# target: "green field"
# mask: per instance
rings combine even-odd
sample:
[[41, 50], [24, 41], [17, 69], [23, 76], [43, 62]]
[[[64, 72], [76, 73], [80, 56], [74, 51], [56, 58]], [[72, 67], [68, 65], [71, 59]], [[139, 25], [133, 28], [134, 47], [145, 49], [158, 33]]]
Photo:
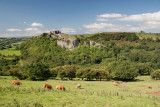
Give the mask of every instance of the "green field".
[[[1, 75], [0, 84], [0, 107], [33, 107], [43, 107], [41, 106], [48, 107], [105, 107], [103, 106], [110, 107], [160, 107], [160, 96], [156, 96], [148, 94], [151, 92], [158, 92], [160, 89], [158, 86], [160, 83], [160, 81], [155, 80], [151, 80], [149, 76], [144, 76], [138, 77], [138, 81], [128, 82], [120, 82], [119, 86], [115, 86], [112, 84], [116, 81], [65, 81], [57, 80], [39, 81], [19, 80], [22, 82], [22, 86], [15, 86], [11, 84], [12, 80], [11, 81], [11, 77], [4, 79], [3, 79]], [[66, 87], [66, 91], [55, 91], [55, 86], [57, 85], [62, 85]], [[42, 89], [44, 83], [47, 83], [52, 85], [53, 89], [52, 91], [46, 89]], [[77, 89], [75, 88], [77, 84], [79, 84], [83, 85], [81, 89]], [[148, 85], [152, 87], [152, 89], [148, 89]]]
[[10, 55], [14, 55], [19, 56], [21, 54], [20, 51], [21, 50], [16, 50], [12, 48], [8, 48], [10, 49], [6, 49], [0, 50], [0, 54], [7, 56]]

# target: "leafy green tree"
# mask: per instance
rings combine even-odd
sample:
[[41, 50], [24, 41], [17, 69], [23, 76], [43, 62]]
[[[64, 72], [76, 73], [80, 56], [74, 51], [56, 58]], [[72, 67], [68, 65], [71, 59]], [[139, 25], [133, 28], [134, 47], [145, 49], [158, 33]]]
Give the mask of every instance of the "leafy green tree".
[[62, 67], [60, 66], [53, 68], [50, 70], [52, 77], [57, 77], [58, 76], [58, 72], [61, 72], [62, 71]]
[[139, 64], [138, 65], [138, 71], [140, 75], [150, 75], [150, 74], [153, 70], [154, 69], [150, 66], [153, 66], [149, 63], [141, 63]]
[[110, 76], [109, 72], [103, 69], [93, 69], [94, 72], [97, 72], [96, 77], [97, 80], [98, 78], [101, 82], [102, 79], [109, 79], [110, 77]]
[[77, 78], [81, 78], [82, 80], [86, 77], [84, 75], [87, 70], [85, 69], [87, 68], [79, 68], [76, 72], [76, 76]]
[[125, 61], [121, 60], [122, 61], [118, 60], [120, 61], [115, 61], [110, 63], [108, 66], [108, 70], [111, 74], [113, 79], [122, 80], [134, 80], [134, 78], [138, 76], [138, 70], [136, 66], [137, 65], [129, 61]]
[[25, 62], [21, 67], [20, 65], [20, 71], [21, 69], [22, 73], [26, 73], [29, 79], [30, 78], [32, 80], [47, 80], [50, 76], [51, 78], [51, 72], [50, 74], [49, 67], [48, 66], [40, 62], [33, 62], [27, 61], [29, 62]]
[[156, 70], [155, 71], [151, 73], [151, 76], [153, 79], [160, 80], [160, 69]]
[[76, 67], [73, 65], [64, 65], [63, 67], [62, 65], [63, 72], [64, 72], [66, 77], [70, 79], [68, 80], [73, 80], [71, 79], [75, 78], [76, 71]]

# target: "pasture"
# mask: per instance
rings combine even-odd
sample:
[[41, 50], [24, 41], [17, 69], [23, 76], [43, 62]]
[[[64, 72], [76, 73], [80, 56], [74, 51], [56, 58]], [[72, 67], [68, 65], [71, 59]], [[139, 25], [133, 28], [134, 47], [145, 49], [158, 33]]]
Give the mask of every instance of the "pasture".
[[[156, 92], [160, 91], [160, 87], [157, 86], [160, 84], [160, 81], [156, 80], [151, 80], [149, 76], [145, 76], [137, 77], [138, 81], [125, 82], [119, 81], [119, 85], [118, 86], [114, 86], [115, 81], [68, 81], [54, 80], [40, 81], [18, 80], [23, 83], [22, 84], [21, 86], [12, 85], [12, 80], [13, 79], [5, 77], [4, 79], [1, 75], [0, 82], [0, 107], [34, 107], [106, 107], [140, 107], [160, 107], [160, 96], [150, 95], [150, 92]], [[56, 85], [61, 85], [65, 86], [66, 90], [66, 91], [55, 91]], [[42, 88], [44, 83], [51, 84], [53, 88], [53, 90], [44, 89]], [[76, 89], [77, 84], [82, 84], [81, 89]], [[152, 87], [152, 89], [148, 89], [148, 85]]]
[[13, 48], [9, 48], [11, 49], [6, 49], [0, 50], [0, 54], [7, 56], [9, 55], [13, 55], [20, 56], [21, 55], [20, 50], [16, 50]]

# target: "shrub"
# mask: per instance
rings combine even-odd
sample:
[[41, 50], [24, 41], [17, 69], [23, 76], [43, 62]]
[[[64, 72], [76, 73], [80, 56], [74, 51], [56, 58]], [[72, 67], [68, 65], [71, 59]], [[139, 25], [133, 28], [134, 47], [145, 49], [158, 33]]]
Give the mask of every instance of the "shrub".
[[157, 70], [156, 70], [153, 72], [151, 74], [152, 79], [160, 80], [160, 69], [159, 69]]
[[20, 66], [21, 75], [22, 73], [27, 75], [29, 79], [34, 80], [47, 80], [51, 75], [50, 71], [48, 66], [40, 62], [33, 62], [27, 61], [29, 62], [26, 62]]
[[149, 74], [153, 71], [153, 67], [152, 69], [151, 64], [147, 63], [140, 63], [138, 66], [138, 71], [140, 75], [151, 75]]
[[134, 80], [134, 78], [138, 76], [138, 70], [136, 66], [137, 65], [129, 61], [125, 61], [121, 60], [123, 61], [117, 61], [111, 62], [108, 66], [108, 70], [111, 74], [113, 79], [122, 80]]
[[62, 66], [63, 72], [65, 73], [65, 77], [69, 78], [69, 80], [73, 80], [71, 79], [75, 78], [76, 71], [76, 67], [73, 65], [64, 65], [66, 66]]

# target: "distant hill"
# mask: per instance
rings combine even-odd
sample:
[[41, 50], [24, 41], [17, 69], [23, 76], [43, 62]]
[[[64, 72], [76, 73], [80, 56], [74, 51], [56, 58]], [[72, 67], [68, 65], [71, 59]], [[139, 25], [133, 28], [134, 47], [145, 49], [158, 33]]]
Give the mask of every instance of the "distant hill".
[[99, 64], [103, 65], [108, 63], [108, 60], [120, 59], [122, 58], [126, 60], [129, 60], [133, 62], [142, 63], [150, 63], [154, 65], [154, 68], [160, 68], [160, 55], [158, 54], [160, 47], [160, 45], [159, 34], [146, 34], [135, 33], [125, 32], [118, 32], [114, 33], [114, 32], [107, 33], [103, 32], [105, 33], [99, 33], [87, 35], [77, 35], [57, 34], [45, 33], [36, 37], [34, 37], [31, 39], [25, 42], [21, 45], [21, 51], [23, 60], [25, 61], [34, 59], [34, 61], [37, 61], [44, 62], [50, 66], [51, 67], [60, 66], [68, 64], [74, 64], [83, 66]]

